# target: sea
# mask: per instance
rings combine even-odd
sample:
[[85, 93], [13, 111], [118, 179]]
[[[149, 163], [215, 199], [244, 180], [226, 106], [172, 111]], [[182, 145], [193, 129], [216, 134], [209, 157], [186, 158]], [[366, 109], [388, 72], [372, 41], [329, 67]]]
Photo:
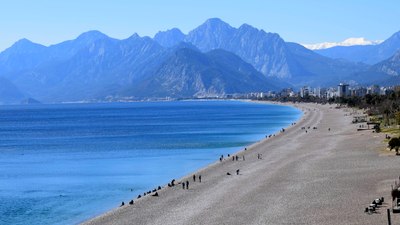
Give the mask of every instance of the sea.
[[220, 156], [236, 152], [253, 143], [290, 125], [301, 117], [302, 112], [294, 107], [238, 101], [171, 101], [169, 102], [145, 102], [90, 104], [51, 104], [0, 106], [0, 224], [60, 225], [77, 224], [119, 206], [123, 200], [126, 203], [138, 195], [159, 186], [164, 186], [170, 181], [191, 173], [218, 160]]

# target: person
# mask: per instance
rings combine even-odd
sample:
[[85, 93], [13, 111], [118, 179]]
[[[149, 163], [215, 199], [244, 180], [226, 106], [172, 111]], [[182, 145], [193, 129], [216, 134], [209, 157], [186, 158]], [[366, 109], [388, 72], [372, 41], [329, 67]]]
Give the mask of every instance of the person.
[[245, 156], [243, 154], [243, 161], [245, 161]]
[[237, 169], [236, 172], [237, 175], [239, 175], [239, 169]]
[[186, 181], [186, 189], [189, 189], [189, 181]]
[[227, 175], [231, 175], [228, 171], [227, 174]]
[[158, 192], [156, 192], [151, 196], [156, 197], [158, 197], [158, 195], [159, 197]]
[[199, 176], [199, 181], [201, 184], [201, 178], [202, 178], [200, 174]]
[[238, 161], [238, 156], [236, 154], [236, 161]]
[[193, 182], [197, 181], [196, 180], [196, 175], [193, 175]]
[[134, 203], [134, 201], [132, 199], [129, 203], [129, 205], [133, 205]]
[[221, 163], [222, 161], [222, 157], [221, 156], [219, 160], [220, 160]]
[[120, 207], [124, 206], [124, 203], [123, 200], [120, 206]]
[[174, 178], [171, 182], [171, 186], [175, 186], [175, 180]]
[[182, 188], [185, 189], [185, 182], [182, 183]]

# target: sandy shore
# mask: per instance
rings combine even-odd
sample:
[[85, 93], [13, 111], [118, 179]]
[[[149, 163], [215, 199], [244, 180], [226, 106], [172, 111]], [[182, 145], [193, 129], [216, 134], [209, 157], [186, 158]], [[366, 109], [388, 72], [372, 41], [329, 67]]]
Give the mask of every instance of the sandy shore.
[[[147, 196], [135, 201], [134, 205], [126, 205], [84, 223], [87, 224], [183, 224], [280, 224], [284, 225], [293, 224], [355, 224], [366, 225], [387, 224], [386, 208], [391, 208], [390, 186], [400, 174], [400, 158], [384, 154], [380, 151], [386, 146], [382, 142], [384, 134], [377, 134], [370, 131], [357, 131], [357, 125], [351, 124], [352, 118], [342, 109], [335, 109], [330, 105], [302, 104], [296, 106], [305, 112], [303, 118], [296, 124], [277, 136], [263, 140], [238, 153], [239, 161], [226, 159], [222, 162], [217, 162], [195, 173], [202, 175], [202, 182], [192, 182], [192, 174], [176, 182], [190, 180], [190, 190], [183, 190], [181, 184], [171, 188], [165, 187], [158, 192], [159, 197]], [[375, 214], [369, 215], [362, 212], [372, 200], [382, 196], [386, 199], [385, 203]], [[400, 216], [396, 215], [392, 224], [400, 224]], [[236, 175], [236, 169], [240, 169], [240, 174]], [[262, 154], [262, 159], [258, 159], [258, 154]], [[245, 161], [241, 158], [245, 154]], [[227, 172], [233, 174], [228, 177]], [[305, 130], [301, 127], [311, 128]]]

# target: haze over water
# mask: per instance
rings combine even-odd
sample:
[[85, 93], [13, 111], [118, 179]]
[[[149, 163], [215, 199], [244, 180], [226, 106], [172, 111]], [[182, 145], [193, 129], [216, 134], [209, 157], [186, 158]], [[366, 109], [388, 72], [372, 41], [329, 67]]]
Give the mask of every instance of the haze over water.
[[0, 106], [0, 224], [74, 224], [117, 206], [123, 201], [127, 202], [144, 192], [194, 171], [217, 160], [221, 154], [233, 153], [252, 143], [280, 130], [300, 118], [301, 112], [297, 109], [291, 107], [232, 101], [183, 101], [179, 102], [154, 102], [132, 103], [11, 106]]

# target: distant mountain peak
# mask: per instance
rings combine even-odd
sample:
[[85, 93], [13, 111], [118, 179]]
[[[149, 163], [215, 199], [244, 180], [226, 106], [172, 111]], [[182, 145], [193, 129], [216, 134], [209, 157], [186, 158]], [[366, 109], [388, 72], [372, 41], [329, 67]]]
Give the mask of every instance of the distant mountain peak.
[[23, 38], [21, 39], [14, 43], [17, 44], [32, 44], [33, 42], [25, 38]]
[[254, 29], [258, 30], [258, 29], [246, 23], [242, 24], [238, 29], [240, 30], [241, 29]]
[[213, 25], [218, 24], [228, 24], [219, 18], [215, 18], [217, 17], [213, 18], [210, 18], [205, 21], [206, 24], [215, 24]]
[[364, 45], [375, 45], [379, 44], [383, 42], [382, 40], [367, 40], [367, 39], [363, 37], [360, 37], [356, 38], [349, 38], [341, 42], [327, 42], [312, 44], [301, 44], [305, 47], [312, 50], [317, 50], [330, 48], [338, 46], [345, 46]]
[[220, 28], [227, 29], [233, 29], [233, 27], [227, 23], [222, 20], [218, 18], [212, 18], [208, 19], [201, 25], [197, 28], [207, 27], [205, 28], [214, 29]]
[[20, 53], [29, 53], [41, 51], [46, 48], [44, 45], [41, 45], [33, 42], [25, 38], [23, 38], [14, 43], [12, 46], [3, 51], [3, 53], [7, 54]]
[[165, 47], [170, 47], [174, 46], [180, 42], [184, 40], [185, 36], [178, 28], [172, 28], [172, 29], [165, 31], [161, 31], [157, 33], [154, 37], [155, 42], [156, 41], [161, 45]]
[[184, 35], [182, 31], [180, 29], [176, 28], [171, 28], [173, 29], [169, 29], [165, 31], [161, 31], [157, 32], [157, 34], [153, 37], [155, 38], [158, 34], [167, 33], [173, 34], [176, 35], [176, 34], [180, 35]]
[[11, 47], [19, 47], [23, 48], [33, 46], [38, 46], [45, 47], [45, 46], [35, 43], [25, 38], [23, 38], [14, 43]]
[[95, 30], [91, 30], [83, 33], [76, 38], [76, 40], [85, 41], [97, 41], [95, 40], [110, 38], [107, 35], [99, 31]]
[[137, 39], [142, 38], [136, 33], [133, 34], [126, 39]]

